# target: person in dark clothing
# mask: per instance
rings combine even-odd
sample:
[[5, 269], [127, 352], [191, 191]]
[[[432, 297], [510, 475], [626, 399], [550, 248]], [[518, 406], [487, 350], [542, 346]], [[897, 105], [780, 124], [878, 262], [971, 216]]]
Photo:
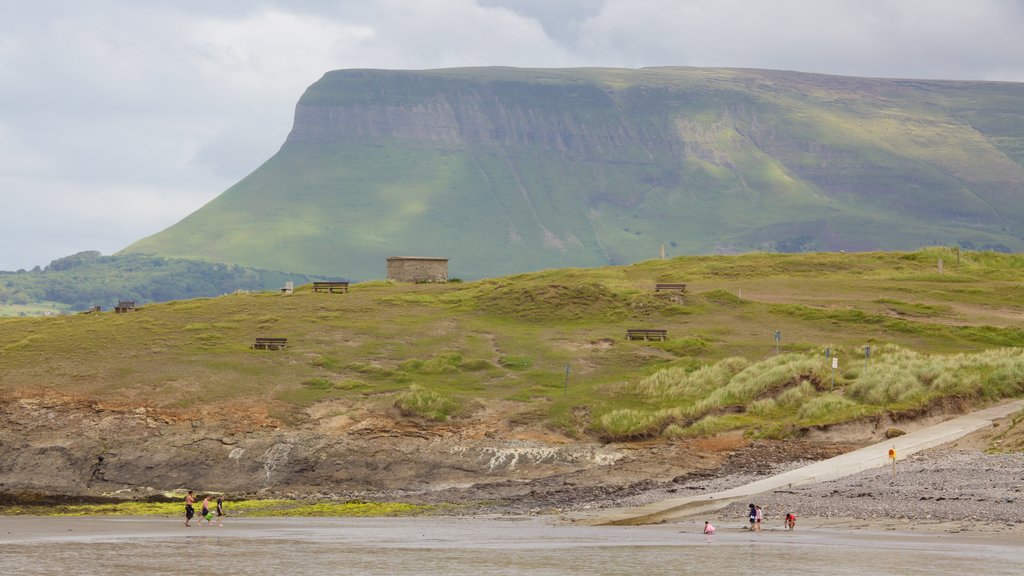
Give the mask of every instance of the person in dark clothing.
[[216, 517], [217, 515], [218, 526], [222, 526], [222, 519], [224, 515], [223, 502], [222, 496], [218, 496], [216, 500]]
[[193, 491], [189, 490], [185, 498], [185, 526], [188, 527], [190, 526], [190, 522], [193, 517], [195, 512], [194, 508], [195, 498]]

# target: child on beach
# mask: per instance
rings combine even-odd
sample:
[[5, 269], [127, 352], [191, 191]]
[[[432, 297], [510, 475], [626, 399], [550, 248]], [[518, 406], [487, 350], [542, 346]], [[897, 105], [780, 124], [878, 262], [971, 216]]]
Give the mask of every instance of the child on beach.
[[748, 515], [750, 524], [749, 529], [753, 531], [755, 528], [757, 516], [757, 511], [754, 503], [749, 503], [749, 511]]
[[208, 524], [212, 524], [212, 514], [210, 510], [209, 503], [209, 496], [206, 496], [202, 502], [201, 515], [197, 522], [197, 526], [201, 526], [202, 519], [206, 519]]
[[795, 514], [791, 513], [787, 513], [784, 520], [784, 525], [788, 530], [792, 531], [795, 526], [796, 518]]
[[709, 521], [706, 521], [705, 524], [704, 528], [703, 533], [707, 535], [711, 535], [715, 533], [715, 526], [711, 525]]
[[755, 521], [755, 531], [761, 532], [761, 525], [763, 518], [763, 512], [760, 506], [756, 506]]
[[222, 519], [224, 515], [223, 502], [222, 496], [218, 496], [216, 500], [216, 513], [218, 524], [218, 526], [223, 526]]

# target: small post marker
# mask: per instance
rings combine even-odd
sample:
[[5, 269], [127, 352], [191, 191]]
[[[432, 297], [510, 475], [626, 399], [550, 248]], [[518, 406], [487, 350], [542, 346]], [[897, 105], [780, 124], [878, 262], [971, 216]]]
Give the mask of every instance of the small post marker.
[[774, 333], [774, 339], [776, 343], [776, 355], [780, 354], [779, 353], [779, 344], [781, 340], [781, 331], [777, 330]]
[[888, 451], [888, 456], [892, 463], [892, 468], [893, 478], [896, 479], [896, 467], [897, 455], [894, 444]]
[[570, 371], [570, 365], [566, 363], [565, 370], [565, 381], [564, 388], [563, 397], [564, 399], [567, 395], [567, 390]]
[[868, 360], [870, 356], [871, 351], [871, 347], [870, 345], [866, 345], [864, 349], [865, 357], [865, 372], [867, 371], [868, 367]]

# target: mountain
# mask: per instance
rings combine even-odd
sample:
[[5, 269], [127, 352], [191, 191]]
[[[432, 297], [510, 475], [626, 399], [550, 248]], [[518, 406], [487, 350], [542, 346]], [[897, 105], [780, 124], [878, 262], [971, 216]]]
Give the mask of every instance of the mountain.
[[1003, 251], [1024, 251], [1024, 84], [854, 78], [778, 71], [666, 67], [634, 70], [474, 68], [416, 71], [346, 70], [330, 72], [306, 90], [296, 107], [294, 126], [279, 152], [243, 180], [182, 221], [125, 249], [126, 253], [145, 253], [365, 280], [384, 277], [386, 256], [448, 256], [452, 277], [475, 278], [544, 268], [625, 263], [658, 256], [663, 245], [669, 255], [769, 251], [911, 249], [930, 244]]

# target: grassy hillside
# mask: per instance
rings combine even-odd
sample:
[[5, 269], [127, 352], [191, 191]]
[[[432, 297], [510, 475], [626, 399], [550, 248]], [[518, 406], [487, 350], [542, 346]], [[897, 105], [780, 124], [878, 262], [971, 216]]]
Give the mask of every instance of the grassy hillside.
[[[357, 420], [373, 414], [442, 420], [472, 419], [479, 411], [500, 409], [514, 425], [539, 425], [609, 439], [709, 433], [739, 427], [756, 434], [785, 435], [806, 427], [889, 413], [916, 413], [939, 404], [965, 407], [1024, 392], [1024, 256], [932, 249], [911, 253], [816, 254], [683, 257], [619, 267], [556, 270], [462, 283], [405, 285], [373, 282], [354, 285], [348, 294], [312, 293], [306, 286], [290, 296], [267, 291], [149, 305], [139, 312], [0, 320], [0, 390], [7, 397], [54, 393], [111, 405], [140, 405], [169, 413], [214, 418], [228, 411], [297, 425], [312, 418]], [[668, 329], [666, 342], [626, 341], [623, 333], [632, 326]], [[282, 351], [250, 351], [254, 336], [287, 336], [290, 344]], [[655, 282], [687, 282], [686, 293], [653, 292]], [[822, 352], [828, 346], [841, 361], [834, 377]], [[778, 356], [772, 333], [781, 331]], [[865, 361], [863, 346], [872, 345], [872, 355]]]
[[173, 227], [133, 244], [126, 251], [169, 255], [365, 280], [384, 278], [384, 258], [396, 255], [447, 256], [453, 276], [469, 279], [555, 267], [621, 264], [656, 257], [663, 244], [669, 255], [769, 251], [913, 249], [938, 244], [1004, 251], [1024, 251], [1024, 84], [863, 79], [770, 71], [684, 68], [543, 70], [502, 68], [473, 68], [425, 71], [350, 70], [330, 72], [306, 91], [297, 106], [294, 128], [280, 151], [246, 178]]

